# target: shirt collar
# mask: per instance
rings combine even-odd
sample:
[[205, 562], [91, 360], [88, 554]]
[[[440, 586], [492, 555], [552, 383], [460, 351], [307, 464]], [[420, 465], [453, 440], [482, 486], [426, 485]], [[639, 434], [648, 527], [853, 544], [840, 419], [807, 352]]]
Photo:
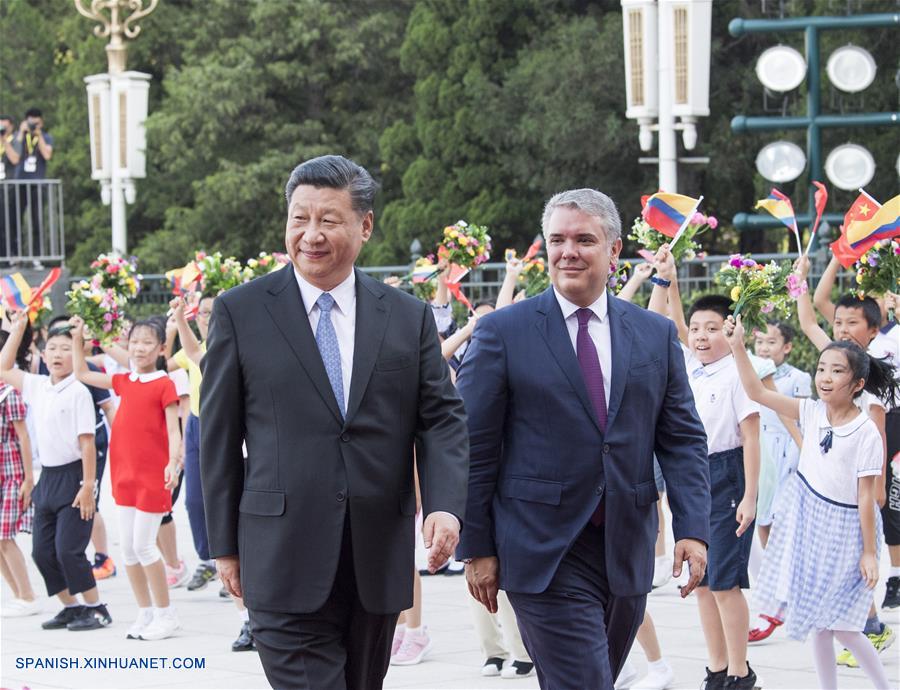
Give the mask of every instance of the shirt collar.
[[733, 355], [730, 354], [715, 362], [702, 366], [702, 373], [707, 376], [712, 376], [728, 367], [733, 361]]
[[167, 376], [166, 371], [158, 370], [150, 373], [140, 374], [136, 372], [131, 372], [129, 375], [129, 380], [133, 382], [138, 381], [142, 383], [147, 383]]
[[[605, 320], [608, 312], [608, 294], [606, 289], [604, 289], [598, 299], [588, 307], [602, 324]], [[565, 320], [572, 316], [580, 307], [571, 302], [567, 299], [554, 287], [554, 292]]]
[[[349, 315], [354, 307], [356, 294], [355, 289], [355, 270], [351, 270], [350, 275], [328, 293], [334, 298], [337, 307], [344, 316]], [[301, 276], [294, 266], [294, 272], [307, 315], [310, 314], [318, 299], [325, 291], [314, 286]]]
[[46, 378], [49, 389], [55, 393], [60, 393], [76, 381], [76, 378], [74, 372], [65, 378], [54, 384], [50, 376]]
[[821, 409], [818, 426], [821, 431], [831, 430], [835, 436], [844, 437], [849, 436], [857, 430], [869, 419], [869, 415], [862, 409], [858, 415], [848, 422], [840, 426], [833, 426], [828, 419], [825, 404], [822, 404]]

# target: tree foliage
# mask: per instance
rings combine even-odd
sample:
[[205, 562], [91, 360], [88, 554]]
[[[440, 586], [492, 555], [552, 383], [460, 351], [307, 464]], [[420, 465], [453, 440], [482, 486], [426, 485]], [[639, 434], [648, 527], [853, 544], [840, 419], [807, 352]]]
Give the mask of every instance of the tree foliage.
[[[376, 211], [376, 234], [363, 253], [367, 263], [406, 263], [413, 238], [430, 248], [442, 226], [461, 218], [490, 226], [497, 247], [526, 247], [539, 227], [542, 204], [554, 191], [587, 185], [607, 191], [619, 204], [626, 228], [639, 211], [639, 195], [655, 190], [656, 167], [638, 164], [637, 125], [625, 119], [621, 6], [613, 0], [207, 0], [162, 0], [129, 48], [129, 68], [152, 74], [146, 179], [137, 182], [137, 202], [128, 208], [129, 244], [147, 273], [184, 264], [193, 249], [219, 250], [243, 258], [282, 246], [284, 220], [283, 186], [293, 165], [325, 152], [345, 153], [370, 169], [383, 184]], [[109, 209], [100, 204], [98, 184], [91, 180], [84, 77], [107, 70], [103, 42], [90, 34], [91, 24], [62, 0], [0, 0], [0, 110], [19, 116], [31, 105], [41, 106], [57, 146], [49, 173], [64, 180], [68, 263], [77, 271], [109, 246]], [[762, 113], [762, 89], [752, 71], [757, 55], [778, 40], [802, 48], [802, 34], [729, 36], [726, 25], [734, 16], [760, 17], [759, 2], [732, 0], [714, 3], [710, 117], [701, 120], [698, 154], [711, 157], [709, 166], [681, 166], [680, 191], [706, 195], [709, 210], [726, 221], [768, 192], [768, 184], [755, 173], [754, 157], [764, 143], [780, 137], [803, 142], [802, 132], [733, 135], [728, 124], [736, 113]], [[836, 110], [896, 110], [896, 29], [823, 35], [823, 60], [833, 48], [850, 40], [871, 49], [880, 67], [877, 82], [861, 99], [836, 98], [823, 75], [823, 106]], [[895, 193], [896, 128], [825, 132], [825, 151], [849, 138], [866, 146], [875, 156], [879, 171], [870, 191], [885, 198]], [[779, 249], [787, 233], [777, 230], [739, 234], [727, 228], [714, 235], [713, 251]], [[784, 4], [789, 15], [843, 13], [844, 0], [790, 0]], [[784, 188], [802, 208], [808, 183], [805, 176]], [[803, 87], [785, 103], [787, 113], [805, 112]], [[865, 11], [893, 11], [892, 0], [866, 0]], [[832, 190], [833, 211], [849, 206], [851, 195]]]

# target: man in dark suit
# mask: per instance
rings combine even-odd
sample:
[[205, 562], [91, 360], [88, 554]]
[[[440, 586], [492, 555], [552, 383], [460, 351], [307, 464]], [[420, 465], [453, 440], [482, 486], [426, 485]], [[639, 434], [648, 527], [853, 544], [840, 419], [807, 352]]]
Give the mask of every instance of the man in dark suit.
[[416, 501], [413, 468], [414, 445], [426, 519], [423, 530], [432, 570], [447, 560], [457, 543], [465, 503], [468, 452], [464, 410], [442, 359], [433, 316], [427, 305], [356, 270], [353, 264], [372, 231], [375, 183], [364, 168], [340, 156], [322, 156], [296, 167], [286, 187], [288, 207], [286, 246], [293, 265], [222, 294], [215, 301], [203, 367], [201, 441], [201, 472], [211, 554], [228, 591], [243, 598], [250, 612], [251, 628], [268, 680], [275, 688], [380, 688], [389, 663], [392, 638], [398, 613], [412, 606]]
[[676, 331], [668, 320], [617, 299], [606, 291], [607, 278], [621, 251], [620, 222], [614, 203], [599, 191], [584, 189], [559, 193], [548, 202], [542, 219], [552, 285], [543, 294], [481, 318], [458, 373], [458, 387], [467, 408], [470, 442], [470, 474], [464, 533], [456, 557], [465, 560], [470, 593], [493, 612], [498, 588], [507, 592], [543, 689], [611, 690], [643, 617], [654, 568], [654, 546], [658, 529], [653, 463], [655, 452], [665, 476], [675, 535], [675, 576], [689, 560], [691, 578], [681, 595], [685, 596], [698, 584], [705, 570], [710, 505], [706, 437], [695, 408]]

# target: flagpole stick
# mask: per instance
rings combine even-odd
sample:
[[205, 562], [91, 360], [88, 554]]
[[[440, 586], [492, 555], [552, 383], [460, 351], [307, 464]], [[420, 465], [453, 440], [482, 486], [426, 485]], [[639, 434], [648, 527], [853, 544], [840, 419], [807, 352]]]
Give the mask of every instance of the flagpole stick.
[[690, 223], [691, 219], [696, 212], [704, 197], [702, 194], [688, 216], [687, 214], [685, 221], [682, 224], [669, 246], [670, 247], [670, 251], [673, 250], [678, 240], [679, 240]]
[[798, 228], [795, 220], [793, 227], [793, 229], [797, 243], [799, 256], [803, 256], [803, 247]]

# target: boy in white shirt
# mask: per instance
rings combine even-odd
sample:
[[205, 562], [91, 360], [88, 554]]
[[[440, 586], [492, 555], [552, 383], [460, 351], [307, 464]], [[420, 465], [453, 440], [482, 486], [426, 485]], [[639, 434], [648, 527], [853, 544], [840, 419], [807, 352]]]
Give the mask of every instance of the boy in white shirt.
[[756, 509], [759, 469], [759, 406], [749, 399], [741, 384], [736, 366], [723, 330], [726, 318], [730, 315], [730, 300], [725, 296], [711, 295], [696, 300], [689, 313], [688, 345], [691, 353], [687, 368], [697, 410], [708, 437], [711, 500], [710, 533], [707, 573], [697, 590], [699, 610], [710, 659], [705, 686], [708, 690], [717, 690], [725, 687], [743, 690], [755, 687], [757, 677], [747, 662], [747, 633], [749, 626], [749, 607], [741, 589], [749, 588], [748, 564]]
[[[84, 554], [91, 535], [96, 495], [95, 411], [90, 392], [72, 375], [72, 339], [67, 326], [49, 331], [43, 357], [50, 372], [49, 376], [30, 374], [14, 367], [15, 357], [28, 321], [27, 313], [19, 312], [11, 316], [11, 334], [0, 352], [0, 378], [20, 391], [26, 404], [32, 408], [36, 418], [37, 443], [41, 449], [42, 473], [32, 495], [34, 507], [32, 555], [44, 580], [49, 595], [58, 597], [65, 607], [53, 618], [41, 624], [44, 629], [94, 630], [109, 625], [112, 621], [106, 606], [100, 603], [91, 563]], [[75, 595], [81, 593], [85, 605], [79, 604]]]

